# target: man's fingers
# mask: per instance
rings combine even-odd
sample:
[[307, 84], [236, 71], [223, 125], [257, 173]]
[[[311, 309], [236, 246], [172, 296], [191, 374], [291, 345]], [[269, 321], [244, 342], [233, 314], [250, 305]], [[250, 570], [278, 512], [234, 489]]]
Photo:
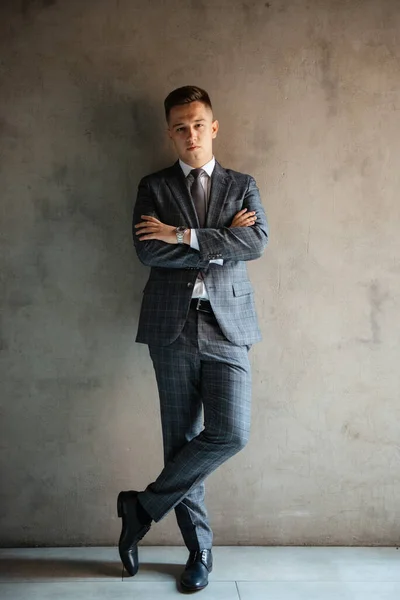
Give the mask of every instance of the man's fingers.
[[156, 233], [160, 231], [158, 227], [154, 225], [146, 225], [148, 226], [143, 226], [137, 229], [137, 235], [142, 235], [148, 233]]
[[244, 209], [240, 211], [235, 215], [234, 219], [238, 218], [239, 219], [246, 219], [252, 217], [254, 214], [255, 216], [255, 211], [247, 212], [247, 209]]
[[135, 225], [135, 228], [142, 227], [145, 225], [154, 224], [160, 225], [162, 224], [161, 221], [160, 221], [154, 217], [144, 215], [140, 215], [143, 220], [139, 223]]
[[231, 226], [232, 227], [247, 227], [253, 225], [256, 221], [257, 217], [246, 217], [246, 218], [234, 220]]
[[141, 229], [145, 228], [154, 227], [159, 228], [160, 226], [160, 224], [159, 223], [149, 222], [141, 222], [135, 225], [136, 230], [137, 229]]
[[[245, 208], [237, 212], [235, 216], [236, 217], [241, 216], [245, 214], [248, 210], [249, 209]], [[248, 214], [248, 216], [256, 214], [255, 213], [255, 211], [250, 211]]]
[[155, 230], [144, 230], [146, 231], [141, 231], [136, 234], [140, 237], [147, 236], [151, 235], [152, 237], [153, 235], [156, 236], [159, 232]]

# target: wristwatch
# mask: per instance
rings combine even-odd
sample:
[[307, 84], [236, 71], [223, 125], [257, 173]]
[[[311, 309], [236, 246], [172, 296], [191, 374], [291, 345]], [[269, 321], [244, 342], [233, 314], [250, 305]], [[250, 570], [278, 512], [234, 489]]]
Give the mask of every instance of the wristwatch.
[[178, 245], [179, 244], [182, 244], [183, 242], [185, 232], [189, 229], [188, 228], [184, 226], [178, 226], [180, 227], [176, 227], [175, 231]]

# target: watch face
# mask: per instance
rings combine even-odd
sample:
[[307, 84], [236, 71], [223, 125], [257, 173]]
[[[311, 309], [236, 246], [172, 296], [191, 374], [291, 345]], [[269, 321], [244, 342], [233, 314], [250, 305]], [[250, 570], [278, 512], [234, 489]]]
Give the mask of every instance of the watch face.
[[186, 227], [182, 226], [180, 226], [176, 228], [176, 232], [179, 233], [184, 233], [186, 231]]

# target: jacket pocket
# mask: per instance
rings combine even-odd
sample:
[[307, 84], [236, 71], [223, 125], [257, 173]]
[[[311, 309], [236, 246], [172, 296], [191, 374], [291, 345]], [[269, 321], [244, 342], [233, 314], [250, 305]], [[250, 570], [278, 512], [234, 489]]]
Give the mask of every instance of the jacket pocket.
[[242, 281], [240, 282], [236, 282], [232, 284], [234, 296], [237, 297], [246, 295], [254, 293], [253, 292], [253, 290], [252, 285], [250, 281]]

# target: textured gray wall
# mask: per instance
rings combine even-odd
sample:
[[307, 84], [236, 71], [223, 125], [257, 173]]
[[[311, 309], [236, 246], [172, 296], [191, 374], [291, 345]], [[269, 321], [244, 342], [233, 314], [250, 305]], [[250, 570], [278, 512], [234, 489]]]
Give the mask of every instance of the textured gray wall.
[[[162, 100], [171, 89], [191, 82], [210, 91], [221, 127], [214, 152], [222, 164], [256, 176], [271, 225], [271, 243], [262, 259], [250, 265], [264, 338], [251, 352], [254, 377], [254, 421], [250, 445], [208, 480], [208, 503], [218, 544], [395, 544], [400, 534], [399, 426], [400, 174], [400, 10], [397, 0], [272, 0], [268, 2], [216, 0], [141, 3], [136, 0], [2, 1], [0, 18], [1, 202], [1, 503], [0, 542], [4, 545], [115, 544], [121, 527], [115, 513], [116, 495], [121, 488], [142, 488], [159, 473], [162, 457], [156, 386], [147, 347], [134, 342], [140, 299], [147, 272], [134, 255], [129, 228], [138, 178], [174, 160], [164, 132]], [[149, 533], [146, 543], [182, 543], [172, 514]]]

